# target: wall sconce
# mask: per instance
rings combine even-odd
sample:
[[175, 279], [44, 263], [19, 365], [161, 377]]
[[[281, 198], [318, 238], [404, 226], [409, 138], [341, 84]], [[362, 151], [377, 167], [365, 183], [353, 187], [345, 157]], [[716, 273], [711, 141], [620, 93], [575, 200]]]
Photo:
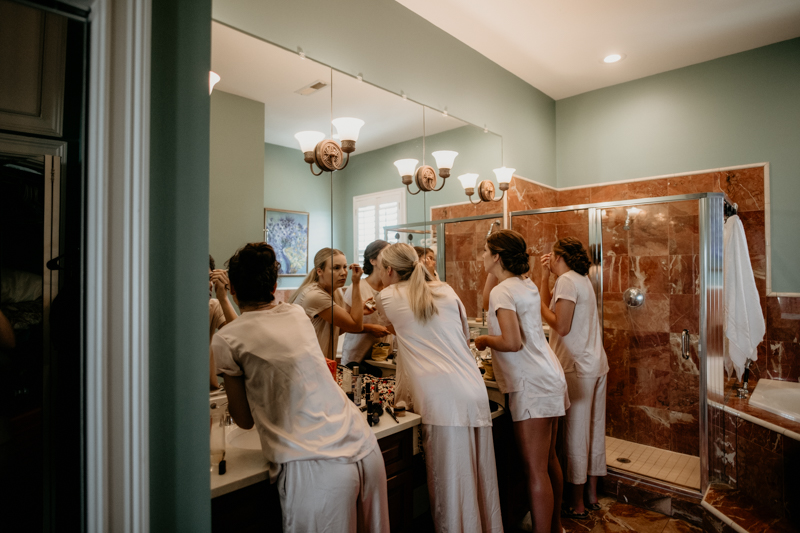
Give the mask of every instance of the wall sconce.
[[628, 232], [631, 228], [631, 224], [636, 217], [642, 210], [636, 207], [635, 207], [627, 208], [627, 215], [623, 229]]
[[500, 198], [495, 198], [495, 190], [494, 183], [489, 180], [482, 180], [478, 186], [478, 190], [479, 202], [472, 202], [472, 196], [474, 195], [478, 174], [465, 174], [458, 177], [459, 180], [464, 188], [465, 192], [469, 197], [471, 203], [478, 204], [482, 201], [485, 202], [497, 202], [503, 199], [505, 191], [507, 191], [515, 168], [502, 167], [494, 170], [496, 176], [499, 184], [499, 188], [502, 192]]
[[209, 94], [210, 96], [213, 91], [213, 89], [216, 84], [220, 81], [221, 77], [216, 73], [212, 71], [209, 71]]
[[[355, 146], [361, 127], [365, 124], [361, 119], [343, 117], [332, 120], [332, 124], [336, 127], [338, 136], [341, 140], [341, 145], [334, 140], [327, 140], [323, 132], [307, 131], [300, 132], [294, 135], [299, 142], [301, 150], [304, 154], [304, 161], [309, 164], [312, 174], [318, 176], [325, 172], [331, 172], [344, 169], [349, 162], [350, 153], [355, 152]], [[314, 172], [314, 163], [320, 169], [320, 173]]]
[[[414, 159], [404, 159], [393, 162], [400, 174], [403, 183], [410, 194], [415, 195], [422, 191], [429, 192], [435, 192], [440, 190], [444, 187], [446, 180], [450, 175], [454, 160], [458, 153], [454, 151], [437, 151], [432, 153], [436, 161], [437, 166], [439, 170], [438, 175], [444, 180], [440, 187], [436, 188], [437, 180], [436, 173], [432, 167], [428, 165], [424, 165], [416, 168], [418, 160]], [[415, 193], [410, 190], [410, 185], [413, 177], [418, 189]]]

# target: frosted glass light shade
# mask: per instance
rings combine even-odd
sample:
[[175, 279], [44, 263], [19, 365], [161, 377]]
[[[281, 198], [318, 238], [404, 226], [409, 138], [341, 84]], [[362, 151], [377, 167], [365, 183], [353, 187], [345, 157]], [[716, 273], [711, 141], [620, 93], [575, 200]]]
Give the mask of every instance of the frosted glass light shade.
[[219, 82], [221, 78], [219, 75], [212, 71], [210, 71], [209, 74], [209, 95], [211, 94], [215, 85]]
[[458, 152], [444, 150], [446, 151], [437, 151], [432, 153], [436, 161], [437, 167], [440, 169], [452, 169], [454, 162], [455, 157], [458, 155]]
[[502, 167], [493, 170], [496, 176], [498, 183], [510, 183], [514, 172], [516, 169], [512, 168]]
[[474, 189], [479, 175], [474, 173], [461, 174], [458, 178], [462, 185], [464, 189]]
[[295, 134], [295, 137], [298, 141], [301, 147], [301, 151], [305, 153], [314, 151], [317, 144], [325, 138], [325, 134], [321, 132], [311, 131], [302, 131]]
[[410, 176], [414, 175], [418, 161], [419, 160], [413, 159], [403, 159], [394, 162], [394, 164], [397, 168], [401, 176]]
[[332, 120], [332, 124], [336, 127], [338, 133], [342, 141], [357, 141], [361, 127], [364, 125], [364, 121], [356, 118], [343, 117]]

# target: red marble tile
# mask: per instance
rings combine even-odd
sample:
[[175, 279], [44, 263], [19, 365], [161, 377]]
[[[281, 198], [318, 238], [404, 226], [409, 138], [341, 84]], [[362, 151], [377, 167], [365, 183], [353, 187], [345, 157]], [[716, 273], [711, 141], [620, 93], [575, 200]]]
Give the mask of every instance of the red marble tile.
[[603, 292], [623, 293], [629, 286], [629, 257], [626, 255], [619, 256], [613, 255], [606, 255], [603, 261]]
[[671, 410], [669, 414], [670, 418], [670, 447], [672, 451], [698, 457], [700, 452], [699, 425], [698, 415], [692, 413], [676, 412]]
[[752, 168], [723, 172], [720, 181], [722, 188], [733, 202], [738, 203], [738, 213], [754, 211], [763, 211], [765, 207], [764, 167], [754, 167]]
[[699, 304], [699, 296], [690, 294], [673, 294], [669, 296], [669, 332], [681, 333], [684, 329], [688, 329], [690, 334], [699, 334], [700, 319]]
[[557, 206], [570, 206], [591, 203], [590, 196], [590, 188], [586, 188], [559, 190], [557, 194]]
[[682, 337], [681, 333], [670, 333], [670, 346], [671, 350], [670, 369], [673, 372], [680, 372], [699, 375], [699, 359], [698, 355], [699, 339], [699, 335], [690, 335], [690, 345], [689, 358], [685, 360], [682, 354]]
[[[760, 511], [766, 511], [773, 516], [781, 516], [783, 511], [783, 458], [781, 454], [769, 451], [746, 439], [742, 438], [742, 429], [740, 426], [737, 441], [737, 488], [750, 498]], [[746, 525], [741, 525], [749, 530]]]
[[[557, 196], [558, 206], [566, 206], [577, 205], [590, 203], [589, 196], [589, 189], [572, 189], [574, 190], [559, 191]], [[565, 211], [558, 214], [558, 224], [577, 224], [581, 223], [588, 226], [588, 210], [583, 210]]]
[[629, 366], [664, 371], [670, 371], [671, 350], [670, 341], [670, 334], [665, 332], [654, 333], [644, 332], [635, 332], [629, 335]]
[[691, 255], [700, 253], [699, 234], [699, 217], [690, 215], [688, 216], [670, 216], [669, 226], [669, 251], [670, 255]]
[[631, 228], [628, 241], [629, 255], [635, 256], [654, 255], [669, 255], [669, 225], [668, 206], [664, 204], [641, 206], [640, 211], [635, 216], [630, 224]]
[[558, 238], [561, 239], [568, 237], [572, 237], [576, 238], [583, 243], [585, 249], [589, 252], [589, 231], [588, 222], [583, 223], [569, 224], [561, 224], [556, 226], [556, 233]]
[[627, 182], [622, 184], [616, 184], [596, 186], [590, 188], [590, 197], [591, 203], [623, 200], [628, 199], [628, 186]]
[[783, 455], [783, 435], [767, 428], [744, 419], [740, 419], [737, 428], [737, 444], [741, 443], [742, 439], [746, 440], [770, 452]]
[[454, 287], [454, 290], [461, 300], [464, 305], [468, 317], [473, 318], [481, 315], [478, 309], [477, 294], [475, 291], [471, 291], [460, 289]]
[[670, 376], [669, 397], [669, 405], [670, 411], [691, 414], [696, 417], [699, 417], [699, 409], [700, 391], [699, 387], [700, 381], [699, 375], [679, 372], [672, 372]]
[[629, 315], [632, 329], [639, 332], [670, 332], [670, 296], [663, 294], [647, 294], [644, 305], [636, 308], [626, 308]]
[[668, 195], [668, 184], [667, 179], [654, 179], [652, 180], [644, 180], [632, 182], [628, 184], [628, 198], [632, 199], [651, 198], [666, 196]]
[[636, 406], [630, 408], [631, 418], [631, 423], [635, 436], [635, 441], [641, 444], [652, 446], [661, 449], [669, 449], [671, 444], [669, 410], [661, 408], [655, 408], [644, 406]]
[[605, 293], [603, 296], [603, 316], [604, 328], [622, 330], [631, 330], [632, 326], [628, 312], [628, 308], [622, 300], [622, 293]]
[[634, 437], [630, 422], [629, 407], [626, 400], [622, 397], [613, 397], [607, 397], [606, 406], [606, 435], [616, 438], [626, 440], [632, 440]]
[[556, 206], [558, 202], [556, 201], [557, 191], [525, 180], [514, 177], [510, 184], [508, 194], [510, 210], [530, 210]]
[[771, 341], [779, 341], [796, 343], [800, 342], [800, 297], [770, 297], [766, 297], [767, 307], [767, 339]]
[[608, 328], [603, 330], [603, 342], [608, 361], [609, 366], [615, 368], [627, 368], [629, 361], [630, 332], [622, 330], [610, 329]]
[[628, 254], [629, 232], [624, 229], [627, 212], [622, 208], [603, 209], [601, 221], [603, 252], [604, 256], [613, 254], [619, 256]]
[[658, 370], [641, 367], [629, 367], [629, 383], [630, 391], [629, 402], [632, 407], [651, 407], [665, 410], [669, 408], [669, 390], [671, 373], [667, 371]]
[[455, 257], [455, 261], [465, 261], [476, 260], [477, 256], [477, 247], [474, 234], [456, 234], [454, 239]]
[[649, 296], [655, 294], [669, 294], [669, 256], [631, 256], [629, 262], [629, 283], [631, 287], [642, 289]]
[[669, 294], [699, 294], [699, 255], [673, 255], [669, 257]]
[[602, 522], [591, 531], [603, 532], [620, 531], [635, 531], [641, 533], [661, 533], [664, 529], [671, 519], [659, 513], [642, 509], [619, 501], [610, 507]]
[[685, 201], [670, 202], [668, 205], [668, 212], [670, 217], [681, 216], [693, 216], [697, 217], [699, 214], [699, 205], [698, 200], [687, 200]]
[[712, 172], [713, 173], [691, 175], [668, 178], [668, 195], [675, 195], [708, 192], [721, 192], [719, 187], [720, 173]]
[[787, 342], [775, 341], [767, 341], [767, 346], [766, 361], [764, 366], [763, 373], [760, 377], [777, 380], [783, 380], [796, 381], [800, 375], [800, 344]]

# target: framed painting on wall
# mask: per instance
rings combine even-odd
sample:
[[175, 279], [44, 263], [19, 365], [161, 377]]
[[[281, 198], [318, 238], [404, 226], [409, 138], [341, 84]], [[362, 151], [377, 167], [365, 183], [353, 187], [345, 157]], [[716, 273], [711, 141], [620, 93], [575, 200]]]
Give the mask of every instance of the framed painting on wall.
[[293, 211], [265, 208], [264, 213], [264, 229], [265, 241], [274, 248], [277, 259], [281, 265], [279, 276], [305, 276], [308, 272], [308, 247], [309, 213]]

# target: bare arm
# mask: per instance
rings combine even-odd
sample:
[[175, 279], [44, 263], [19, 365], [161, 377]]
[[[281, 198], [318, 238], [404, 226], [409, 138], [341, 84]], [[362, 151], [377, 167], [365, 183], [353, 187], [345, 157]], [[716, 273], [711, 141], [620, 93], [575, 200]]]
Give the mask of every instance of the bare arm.
[[16, 346], [15, 334], [11, 324], [2, 312], [0, 312], [0, 348], [12, 349]]
[[248, 400], [247, 399], [243, 376], [231, 376], [225, 375], [225, 384], [228, 401], [228, 409], [231, 415], [238, 426], [246, 430], [252, 428], [254, 424]]
[[490, 273], [487, 276], [487, 277], [483, 291], [482, 301], [484, 311], [489, 311], [489, 301], [491, 290], [499, 283], [495, 275]]
[[210, 355], [209, 357], [210, 361], [210, 390], [219, 390], [219, 382], [216, 373], [216, 365], [214, 357], [213, 351], [210, 347], [209, 351]]
[[213, 270], [210, 278], [214, 285], [216, 296], [219, 302], [225, 318], [225, 324], [230, 323], [238, 317], [228, 297], [229, 283], [228, 276], [226, 270]]
[[556, 303], [555, 313], [547, 307], [542, 298], [542, 317], [559, 335], [563, 337], [569, 334], [574, 313], [575, 306], [575, 302], [563, 299], [559, 299]]
[[352, 264], [349, 268], [353, 271], [352, 276], [352, 293], [351, 291], [352, 302], [348, 312], [342, 307], [337, 305], [333, 305], [329, 308], [322, 311], [318, 314], [324, 320], [336, 327], [340, 328], [340, 334], [345, 332], [352, 333], [360, 333], [363, 329], [363, 303], [360, 286], [362, 270], [358, 264]]
[[478, 337], [475, 341], [476, 348], [482, 350], [489, 347], [502, 352], [516, 352], [522, 349], [523, 345], [520, 327], [516, 312], [509, 309], [497, 309], [497, 315], [498, 323], [502, 334], [498, 336], [493, 336], [485, 335]]

